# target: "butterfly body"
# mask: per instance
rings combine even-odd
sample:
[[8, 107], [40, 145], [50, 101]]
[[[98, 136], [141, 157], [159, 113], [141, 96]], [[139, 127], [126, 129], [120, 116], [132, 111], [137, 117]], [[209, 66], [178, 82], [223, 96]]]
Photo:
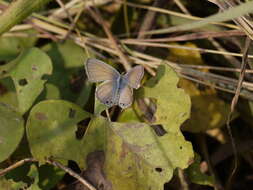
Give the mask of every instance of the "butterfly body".
[[88, 59], [85, 66], [87, 75], [90, 82], [103, 82], [96, 89], [96, 97], [104, 104], [110, 107], [114, 105], [118, 105], [124, 109], [128, 107], [132, 104], [133, 98], [133, 88], [138, 89], [140, 85], [141, 80], [144, 74], [144, 70], [142, 66], [137, 66], [133, 68], [124, 75], [121, 75], [117, 70], [105, 63], [99, 60], [91, 58], [93, 59]]

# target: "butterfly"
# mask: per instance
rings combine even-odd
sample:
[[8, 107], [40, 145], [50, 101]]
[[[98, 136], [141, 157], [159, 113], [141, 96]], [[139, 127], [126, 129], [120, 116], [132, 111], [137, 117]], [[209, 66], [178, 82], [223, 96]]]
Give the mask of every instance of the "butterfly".
[[107, 106], [110, 107], [114, 105], [117, 105], [124, 109], [128, 107], [132, 104], [133, 100], [133, 88], [137, 90], [140, 86], [140, 83], [142, 79], [144, 74], [144, 70], [143, 66], [139, 65], [134, 67], [125, 74], [123, 75], [119, 73], [116, 69], [100, 60], [93, 58], [89, 58], [86, 62], [85, 67], [86, 72], [89, 82], [104, 82], [98, 86], [97, 85], [96, 92], [96, 96], [98, 100]]

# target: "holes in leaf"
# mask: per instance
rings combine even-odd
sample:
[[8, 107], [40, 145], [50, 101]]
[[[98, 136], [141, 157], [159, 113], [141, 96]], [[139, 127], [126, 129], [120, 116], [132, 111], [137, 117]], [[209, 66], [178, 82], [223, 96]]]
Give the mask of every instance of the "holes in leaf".
[[75, 133], [77, 139], [80, 139], [78, 140], [82, 139], [82, 138], [84, 135], [90, 121], [90, 118], [86, 118], [88, 119], [85, 119], [81, 121], [77, 124], [77, 129]]
[[2, 95], [6, 93], [8, 91], [7, 88], [0, 83], [0, 95]]
[[68, 117], [70, 118], [74, 118], [76, 113], [76, 110], [75, 110], [71, 108], [69, 109], [69, 113]]
[[28, 84], [27, 80], [24, 78], [25, 79], [20, 79], [18, 82], [20, 86], [24, 86]]
[[8, 72], [4, 70], [0, 73], [2, 74], [6, 74]]
[[183, 147], [182, 146], [178, 147], [180, 148], [181, 151]]
[[162, 125], [151, 125], [151, 126], [154, 130], [157, 136], [162, 136], [166, 134], [167, 132], [163, 127]]
[[152, 98], [145, 98], [143, 99], [138, 99], [137, 102], [140, 109], [142, 113], [143, 117], [151, 123], [154, 123], [156, 120], [155, 116], [156, 108], [156, 100]]
[[154, 169], [156, 170], [156, 171], [160, 173], [161, 172], [163, 171], [162, 168], [158, 168], [160, 167]]
[[[81, 170], [76, 162], [72, 160], [69, 160], [68, 163], [68, 167], [74, 171], [75, 172], [79, 174], [81, 173]], [[76, 181], [76, 179], [68, 174], [69, 173], [66, 173], [63, 179], [65, 182], [70, 183], [74, 183], [72, 182]]]

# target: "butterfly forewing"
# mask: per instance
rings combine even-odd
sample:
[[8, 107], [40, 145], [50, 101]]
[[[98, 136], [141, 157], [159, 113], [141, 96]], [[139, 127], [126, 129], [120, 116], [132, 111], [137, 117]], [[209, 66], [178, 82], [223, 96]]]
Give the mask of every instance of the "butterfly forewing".
[[123, 109], [127, 108], [128, 107], [132, 104], [133, 98], [133, 89], [129, 86], [128, 85], [123, 79], [122, 81], [119, 88], [119, 93], [118, 91], [119, 95], [118, 102], [117, 104]]
[[117, 80], [120, 76], [120, 75], [117, 70], [114, 69], [114, 68], [107, 64], [99, 60], [93, 58], [89, 58], [91, 59], [88, 59], [85, 65], [85, 67], [86, 73], [90, 82], [100, 82], [108, 80]]
[[126, 73], [123, 77], [126, 82], [127, 82], [130, 87], [137, 89], [140, 87], [140, 84], [144, 74], [144, 70], [143, 66], [139, 65], [140, 66], [136, 66]]
[[118, 92], [117, 94], [118, 86], [117, 81], [113, 81], [115, 80], [111, 81], [106, 81], [99, 85], [96, 89], [96, 97], [104, 104], [110, 107], [116, 104], [117, 104], [118, 100]]

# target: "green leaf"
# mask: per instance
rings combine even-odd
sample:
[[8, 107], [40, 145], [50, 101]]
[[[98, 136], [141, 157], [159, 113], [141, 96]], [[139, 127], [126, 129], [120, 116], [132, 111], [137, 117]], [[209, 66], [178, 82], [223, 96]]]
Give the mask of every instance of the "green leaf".
[[[85, 133], [85, 135], [82, 142], [82, 152], [83, 158], [87, 158], [87, 155], [92, 152], [104, 150], [106, 149], [106, 142], [107, 138], [109, 138], [107, 133], [109, 125], [109, 123], [106, 118], [99, 116], [95, 116], [97, 117], [93, 117], [89, 123], [88, 127]], [[85, 168], [87, 167], [86, 163], [81, 163], [82, 165], [80, 166]]]
[[15, 92], [15, 87], [11, 78], [9, 77], [1, 79], [0, 80], [0, 90], [1, 88], [0, 97], [0, 102], [4, 103], [11, 106], [16, 110], [17, 110], [18, 105], [16, 91]]
[[[169, 132], [161, 136], [157, 136], [152, 127], [144, 123], [117, 123], [112, 123], [112, 128], [115, 134], [111, 133], [110, 138], [109, 136], [106, 158], [107, 176], [111, 181], [115, 189], [132, 189], [143, 189], [162, 190], [165, 182], [166, 183], [172, 178], [174, 169], [178, 167], [181, 168], [186, 168], [193, 158], [192, 146], [190, 142], [185, 141], [184, 137], [179, 132], [178, 134]], [[123, 175], [124, 172], [128, 175]]]
[[186, 173], [188, 176], [191, 182], [202, 185], [206, 185], [213, 186], [215, 184], [215, 180], [214, 176], [210, 176], [201, 172], [200, 167], [200, 156], [197, 154], [195, 154], [195, 159], [194, 163], [189, 166], [190, 167], [186, 169]]
[[44, 164], [46, 165], [41, 165], [38, 170], [39, 170], [39, 186], [44, 190], [50, 190], [62, 179], [65, 174], [65, 172], [61, 169], [48, 164]]
[[10, 74], [14, 82], [17, 93], [17, 95], [19, 106], [19, 111], [24, 114], [32, 105], [35, 100], [42, 91], [44, 87], [44, 83], [46, 82], [45, 76], [52, 74], [52, 64], [50, 59], [45, 53], [40, 50], [36, 48], [32, 48], [23, 52], [18, 58], [14, 60], [16, 66], [12, 70]]
[[83, 111], [80, 107], [70, 102], [65, 101], [61, 100], [47, 100], [39, 103], [33, 107], [30, 113], [27, 124], [27, 135], [33, 157], [37, 159], [42, 163], [45, 162], [45, 158], [49, 157], [53, 157], [57, 159], [69, 160], [73, 160], [79, 163], [83, 162], [84, 158], [80, 152], [83, 148], [81, 141], [77, 139], [75, 133], [77, 129], [77, 125], [80, 121], [85, 119], [91, 116], [88, 112]]
[[24, 129], [24, 122], [22, 116], [18, 113], [8, 106], [1, 103], [0, 104], [0, 124], [1, 122], [0, 129], [0, 162], [1, 162], [6, 159], [14, 152], [21, 140], [23, 135]]
[[38, 187], [39, 178], [39, 174], [36, 166], [33, 164], [33, 166], [32, 164], [29, 172], [28, 175], [32, 180], [34, 182], [31, 184], [27, 190], [41, 190], [39, 186]]
[[51, 58], [54, 64], [54, 66], [59, 68], [66, 69], [71, 69], [81, 67], [83, 68], [84, 64], [84, 62], [87, 58], [87, 56], [82, 48], [74, 43], [74, 42], [70, 40], [67, 40], [63, 42], [53, 43], [49, 44], [43, 47], [43, 50], [48, 53], [48, 54]]
[[123, 110], [120, 115], [118, 119], [116, 120], [119, 122], [125, 122], [123, 123], [132, 122], [136, 122], [140, 121], [136, 113], [132, 107], [130, 107], [130, 108]]
[[[29, 38], [19, 37], [0, 37], [0, 60], [3, 61], [9, 61], [14, 58], [25, 49], [28, 48], [33, 47], [35, 43], [37, 38], [36, 35], [37, 32], [34, 30], [29, 30], [25, 31], [21, 31], [23, 32], [28, 35], [29, 35]], [[1, 72], [1, 68], [5, 66], [3, 65], [4, 66], [0, 66], [0, 74]]]
[[10, 179], [8, 180], [3, 177], [0, 177], [0, 189], [7, 190], [18, 190], [23, 189], [27, 187], [27, 184], [21, 181], [19, 182], [14, 182], [14, 181]]
[[178, 84], [179, 79], [174, 71], [170, 67], [165, 65], [160, 65], [157, 71], [157, 75], [149, 80], [146, 85], [142, 91], [143, 92], [142, 96], [156, 99], [157, 109], [155, 115], [156, 120], [154, 124], [164, 125], [163, 126], [167, 132], [177, 133], [181, 133], [180, 126], [185, 120], [189, 118], [190, 114], [190, 109], [191, 105], [190, 98], [184, 91], [184, 90], [177, 87], [177, 82]]
[[[83, 49], [76, 45], [73, 41], [68, 40], [62, 43], [51, 43], [47, 45], [42, 48], [50, 57], [52, 61], [54, 70], [47, 83], [47, 84], [51, 84], [58, 88], [60, 98], [74, 102], [79, 102], [81, 106], [85, 100], [84, 98], [82, 102], [79, 98], [79, 96], [84, 97], [84, 93], [88, 97], [89, 95], [88, 90], [89, 92], [89, 88], [87, 85], [83, 85], [84, 83], [84, 78], [85, 74], [84, 69], [84, 62], [87, 57]], [[52, 94], [55, 92], [51, 92], [52, 88], [46, 90], [46, 96], [51, 96], [47, 94]], [[77, 80], [79, 82], [74, 83], [72, 82]], [[77, 87], [75, 87], [77, 83], [79, 83]], [[87, 100], [88, 98], [86, 98], [86, 102]]]

